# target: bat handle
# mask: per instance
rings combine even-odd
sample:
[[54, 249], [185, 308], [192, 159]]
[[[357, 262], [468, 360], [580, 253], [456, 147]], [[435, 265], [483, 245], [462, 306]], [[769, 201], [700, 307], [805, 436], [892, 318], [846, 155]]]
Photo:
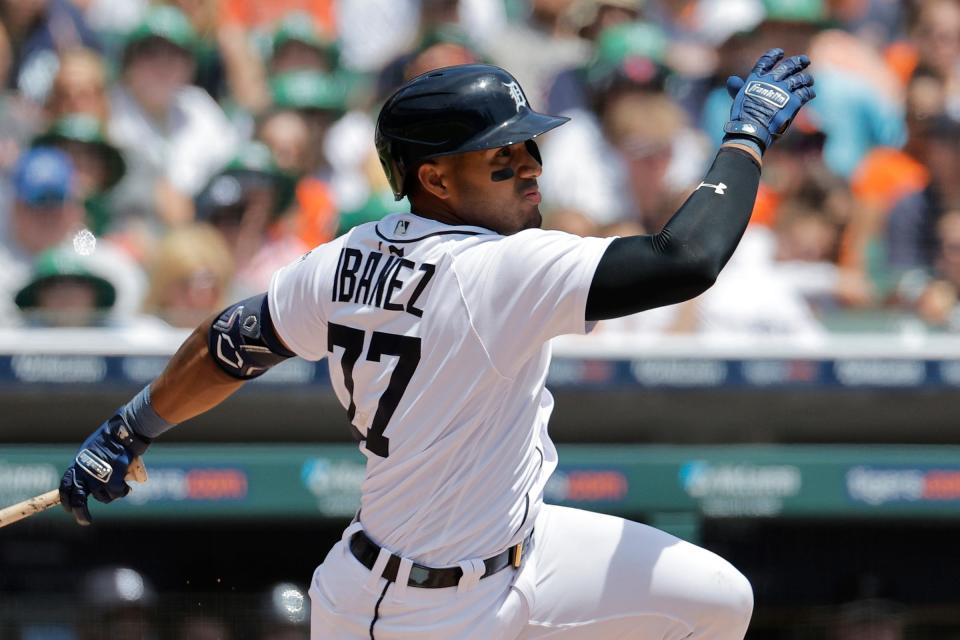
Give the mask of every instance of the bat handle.
[[[0, 510], [0, 528], [35, 514], [43, 511], [60, 503], [59, 490], [55, 489]], [[141, 458], [136, 456], [128, 467], [125, 479], [142, 483], [146, 482], [148, 478], [146, 470]]]
[[60, 503], [59, 491], [55, 489], [30, 499], [0, 510], [0, 528], [22, 519], [40, 512]]
[[141, 457], [137, 456], [133, 460], [128, 467], [125, 479], [135, 481], [139, 483], [145, 483], [148, 479], [147, 472]]

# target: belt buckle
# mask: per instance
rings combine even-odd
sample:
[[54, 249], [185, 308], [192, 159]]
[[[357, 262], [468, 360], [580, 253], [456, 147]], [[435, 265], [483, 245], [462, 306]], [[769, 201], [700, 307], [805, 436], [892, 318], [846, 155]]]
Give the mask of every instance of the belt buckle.
[[513, 557], [512, 564], [514, 568], [519, 568], [522, 562], [523, 546], [523, 540], [513, 547]]
[[408, 579], [408, 586], [423, 587], [429, 584], [431, 575], [429, 569], [416, 564], [414, 564], [411, 569]]

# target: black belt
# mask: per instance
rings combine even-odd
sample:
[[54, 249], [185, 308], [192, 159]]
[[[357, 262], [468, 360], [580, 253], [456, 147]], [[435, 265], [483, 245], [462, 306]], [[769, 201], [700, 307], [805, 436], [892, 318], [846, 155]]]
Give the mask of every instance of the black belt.
[[[461, 567], [432, 568], [413, 563], [408, 580], [408, 586], [423, 588], [444, 588], [457, 586], [463, 574]], [[531, 531], [524, 540], [499, 554], [483, 561], [485, 568], [482, 578], [492, 575], [509, 566], [519, 567], [522, 560], [524, 547], [529, 545], [533, 531]], [[367, 568], [372, 570], [380, 553], [381, 548], [377, 545], [361, 530], [351, 536], [349, 545], [351, 552], [357, 560]], [[386, 564], [381, 577], [395, 583], [401, 560], [399, 556], [392, 554]]]

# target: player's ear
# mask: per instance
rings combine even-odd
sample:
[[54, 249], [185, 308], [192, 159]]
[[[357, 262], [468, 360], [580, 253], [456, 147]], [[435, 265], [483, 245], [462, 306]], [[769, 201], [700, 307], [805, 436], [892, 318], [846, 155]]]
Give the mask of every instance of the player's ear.
[[445, 199], [449, 198], [449, 188], [443, 168], [440, 163], [432, 162], [424, 162], [417, 170], [417, 175], [422, 189], [426, 192], [440, 199]]

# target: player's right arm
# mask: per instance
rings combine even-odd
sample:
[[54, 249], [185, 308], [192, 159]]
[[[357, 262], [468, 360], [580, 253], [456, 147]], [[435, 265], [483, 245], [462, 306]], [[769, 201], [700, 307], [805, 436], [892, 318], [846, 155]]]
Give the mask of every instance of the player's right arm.
[[815, 96], [812, 77], [802, 72], [809, 64], [807, 56], [796, 56], [782, 61], [783, 51], [776, 48], [763, 55], [745, 81], [735, 76], [727, 80], [727, 88], [734, 100], [723, 146], [703, 181], [658, 234], [618, 238], [607, 247], [595, 271], [586, 303], [586, 319], [593, 321], [628, 315], [653, 308], [677, 303], [697, 296], [711, 286], [732, 255], [749, 222], [759, 184], [762, 153], [783, 133], [801, 107]]
[[249, 380], [263, 374], [271, 367], [295, 355], [315, 361], [326, 355], [326, 326], [322, 301], [329, 298], [327, 291], [340, 249], [326, 245], [311, 252], [277, 272], [272, 279], [269, 291], [233, 304], [201, 324], [180, 347], [159, 377], [113, 415], [84, 441], [72, 465], [66, 470], [60, 485], [61, 504], [82, 524], [89, 524], [91, 519], [87, 504], [89, 495], [105, 503], [126, 496], [130, 489], [124, 480], [128, 467], [134, 458], [143, 454], [153, 440], [175, 426], [217, 406]]
[[126, 470], [134, 458], [143, 454], [154, 439], [174, 426], [213, 408], [230, 396], [248, 380], [260, 375], [272, 366], [294, 355], [285, 345], [274, 329], [266, 294], [261, 294], [229, 306], [219, 314], [204, 321], [182, 344], [159, 377], [113, 415], [83, 442], [72, 465], [66, 470], [60, 485], [61, 504], [82, 526], [92, 522], [87, 503], [90, 494], [102, 503], [126, 496], [130, 489], [125, 480]]

